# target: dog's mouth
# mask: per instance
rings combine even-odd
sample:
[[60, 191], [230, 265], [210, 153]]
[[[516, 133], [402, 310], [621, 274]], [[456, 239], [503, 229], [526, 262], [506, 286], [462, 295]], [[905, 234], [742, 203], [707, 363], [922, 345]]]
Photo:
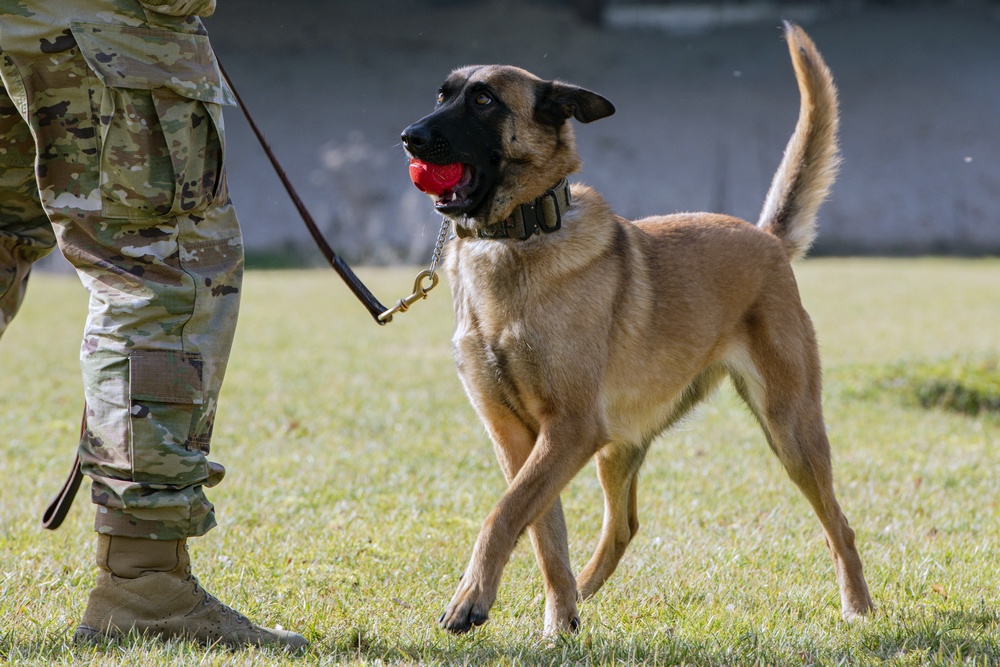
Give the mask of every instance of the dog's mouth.
[[422, 192], [431, 197], [438, 212], [448, 215], [459, 215], [467, 213], [474, 206], [476, 190], [479, 184], [479, 172], [471, 165], [459, 162], [444, 164], [438, 164], [424, 161], [417, 158], [410, 158], [409, 174], [415, 186]]
[[463, 168], [461, 178], [458, 183], [434, 197], [434, 208], [441, 213], [462, 213], [471, 208], [475, 191], [478, 184], [477, 172], [471, 165], [463, 164]]

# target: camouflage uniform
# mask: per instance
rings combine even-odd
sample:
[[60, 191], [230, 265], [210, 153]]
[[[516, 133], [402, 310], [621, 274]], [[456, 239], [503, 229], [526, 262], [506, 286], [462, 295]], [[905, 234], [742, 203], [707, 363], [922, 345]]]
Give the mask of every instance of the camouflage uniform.
[[232, 104], [198, 15], [211, 15], [216, 0], [0, 0], [0, 303], [0, 335], [21, 304], [31, 264], [58, 244], [85, 284], [91, 301], [81, 352], [88, 425], [79, 449], [84, 472], [93, 479], [93, 500], [97, 505], [96, 530], [105, 534], [169, 540], [201, 535], [215, 525], [214, 512], [202, 489], [220, 482], [225, 469], [207, 460], [216, 406], [236, 323], [243, 266], [242, 240], [226, 186], [221, 105]]

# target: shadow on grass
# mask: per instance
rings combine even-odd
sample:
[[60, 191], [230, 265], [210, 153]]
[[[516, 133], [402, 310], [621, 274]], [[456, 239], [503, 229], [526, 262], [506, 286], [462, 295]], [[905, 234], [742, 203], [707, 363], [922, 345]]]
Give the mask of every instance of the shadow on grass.
[[911, 359], [887, 365], [866, 366], [843, 369], [837, 377], [845, 383], [849, 396], [863, 401], [884, 396], [890, 396], [906, 405], [928, 409], [940, 409], [973, 417], [982, 416], [1000, 416], [1000, 356], [990, 354], [975, 356], [965, 355], [933, 360]]
[[988, 609], [983, 604], [979, 610], [958, 610], [938, 612], [930, 617], [902, 619], [881, 631], [868, 634], [863, 643], [863, 649], [867, 655], [880, 661], [919, 659], [922, 664], [1000, 664], [1000, 642], [997, 638], [1000, 627], [1000, 613], [994, 609]]
[[853, 633], [833, 631], [818, 641], [801, 640], [777, 643], [753, 632], [727, 638], [723, 633], [702, 638], [685, 638], [668, 631], [613, 636], [584, 632], [577, 636], [564, 636], [548, 641], [535, 637], [516, 642], [506, 642], [483, 631], [466, 636], [447, 639], [447, 646], [399, 644], [381, 640], [369, 641], [357, 627], [345, 637], [326, 646], [324, 656], [340, 661], [380, 662], [384, 664], [547, 665], [771, 665], [1000, 664], [1000, 644], [997, 640], [1000, 614], [983, 603], [977, 610], [937, 611], [908, 618], [873, 619], [867, 627], [862, 626], [860, 639]]

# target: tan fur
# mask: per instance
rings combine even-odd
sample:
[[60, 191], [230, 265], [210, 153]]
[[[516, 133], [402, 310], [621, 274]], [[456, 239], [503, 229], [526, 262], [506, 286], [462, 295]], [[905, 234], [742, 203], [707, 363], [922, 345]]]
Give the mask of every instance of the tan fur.
[[[535, 199], [555, 183], [549, 180], [554, 173], [569, 174], [578, 171], [583, 166], [575, 147], [575, 138], [572, 125], [566, 122], [557, 132], [533, 122], [520, 122], [532, 118], [535, 100], [532, 90], [534, 84], [543, 82], [540, 78], [522, 69], [509, 66], [473, 67], [467, 86], [481, 81], [490, 83], [511, 110], [513, 119], [504, 129], [505, 161], [502, 180], [493, 197], [490, 208], [480, 221], [484, 226], [507, 218], [519, 204]], [[456, 221], [462, 225], [466, 221]]]
[[[791, 260], [800, 258], [806, 254], [817, 233], [815, 218], [819, 207], [826, 198], [835, 179], [840, 162], [836, 139], [839, 123], [837, 92], [830, 72], [812, 41], [802, 29], [789, 25], [785, 31], [800, 91], [801, 103], [798, 125], [786, 148], [784, 156], [767, 195], [758, 226], [782, 239]], [[795, 225], [787, 226], [788, 221], [795, 219]]]
[[[457, 633], [484, 622], [497, 593], [502, 571], [520, 534], [527, 529], [546, 584], [545, 632], [576, 629], [578, 599], [592, 596], [612, 573], [638, 528], [637, 475], [650, 443], [729, 376], [761, 424], [770, 445], [817, 513], [832, 555], [846, 620], [868, 613], [872, 605], [851, 530], [834, 494], [829, 448], [821, 411], [820, 363], [811, 321], [801, 305], [789, 258], [803, 255], [812, 239], [816, 210], [832, 184], [836, 166], [836, 93], [828, 70], [804, 31], [791, 25], [785, 28], [803, 100], [801, 116], [769, 194], [759, 227], [725, 215], [693, 213], [626, 221], [616, 216], [593, 189], [573, 184], [571, 206], [558, 233], [519, 240], [454, 239], [446, 258], [455, 307], [454, 351], [460, 377], [474, 407], [488, 429], [509, 487], [483, 524], [461, 582], [440, 622]], [[532, 115], [536, 77], [516, 68], [498, 67], [477, 70], [513, 111], [504, 135], [509, 157], [488, 216], [455, 221], [473, 229], [505, 217], [517, 203], [529, 201], [577, 168], [579, 161], [569, 122], [558, 134], [540, 125]], [[605, 497], [605, 515], [597, 549], [577, 577], [572, 574], [559, 493], [593, 456]]]

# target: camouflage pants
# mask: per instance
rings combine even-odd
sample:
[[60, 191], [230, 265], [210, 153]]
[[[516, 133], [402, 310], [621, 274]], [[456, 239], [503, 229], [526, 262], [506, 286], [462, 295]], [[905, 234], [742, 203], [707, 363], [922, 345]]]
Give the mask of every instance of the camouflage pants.
[[175, 539], [203, 534], [215, 524], [214, 509], [202, 490], [221, 481], [225, 469], [207, 459], [216, 408], [237, 318], [243, 266], [242, 240], [224, 178], [221, 105], [231, 103], [200, 20], [177, 10], [206, 12], [215, 0], [0, 0], [0, 299], [0, 335], [20, 307], [32, 263], [57, 245], [78, 273], [89, 293], [89, 312], [80, 354], [87, 409], [87, 427], [79, 449], [84, 472], [92, 478], [98, 532], [136, 537]]

